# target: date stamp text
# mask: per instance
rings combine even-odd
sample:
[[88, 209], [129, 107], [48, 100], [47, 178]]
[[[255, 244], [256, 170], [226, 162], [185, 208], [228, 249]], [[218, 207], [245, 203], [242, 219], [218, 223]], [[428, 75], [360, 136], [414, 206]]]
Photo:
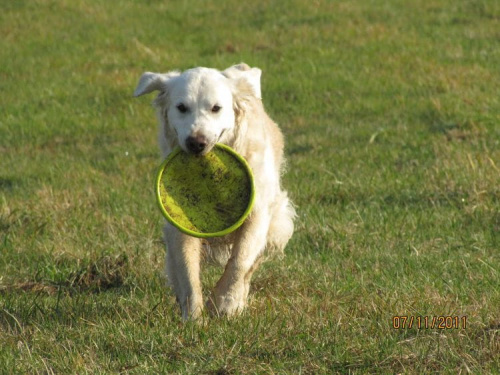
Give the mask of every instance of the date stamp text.
[[393, 316], [392, 321], [392, 325], [394, 329], [413, 329], [411, 328], [420, 329], [467, 329], [467, 316], [413, 316]]

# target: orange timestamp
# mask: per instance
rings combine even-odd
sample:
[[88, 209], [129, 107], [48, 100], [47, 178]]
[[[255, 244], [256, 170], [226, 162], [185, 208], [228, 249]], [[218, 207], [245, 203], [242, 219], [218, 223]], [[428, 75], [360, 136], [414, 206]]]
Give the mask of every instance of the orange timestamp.
[[392, 321], [392, 325], [394, 329], [413, 329], [411, 328], [420, 329], [467, 329], [467, 316], [393, 316]]

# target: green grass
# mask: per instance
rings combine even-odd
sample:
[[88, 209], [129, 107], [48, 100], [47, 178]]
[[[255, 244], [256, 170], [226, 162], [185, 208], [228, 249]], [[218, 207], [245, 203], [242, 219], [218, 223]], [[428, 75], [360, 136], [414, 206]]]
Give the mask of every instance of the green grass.
[[[78, 0], [0, 1], [0, 373], [209, 373], [500, 373], [500, 71], [500, 3], [496, 0], [325, 1], [256, 2], [187, 0], [183, 2]], [[255, 274], [248, 311], [236, 319], [207, 319], [203, 325], [182, 324], [174, 298], [164, 285], [161, 216], [154, 199], [153, 179], [160, 162], [156, 144], [156, 123], [149, 99], [132, 99], [133, 90], [142, 71], [165, 71], [203, 65], [222, 69], [242, 61], [263, 69], [263, 99], [269, 114], [280, 123], [287, 140], [288, 171], [283, 180], [299, 210], [296, 231], [283, 259], [268, 262]], [[393, 329], [392, 317], [401, 316], [467, 316], [466, 329]], [[221, 270], [208, 267], [203, 280], [208, 292]]]

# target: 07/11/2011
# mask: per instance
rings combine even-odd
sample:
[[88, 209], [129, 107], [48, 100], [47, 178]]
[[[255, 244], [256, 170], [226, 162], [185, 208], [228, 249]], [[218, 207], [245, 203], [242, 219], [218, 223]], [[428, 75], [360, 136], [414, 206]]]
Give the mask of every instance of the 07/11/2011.
[[467, 316], [398, 316], [394, 316], [392, 319], [392, 325], [394, 329], [409, 329], [413, 328], [420, 329], [465, 329], [467, 325]]

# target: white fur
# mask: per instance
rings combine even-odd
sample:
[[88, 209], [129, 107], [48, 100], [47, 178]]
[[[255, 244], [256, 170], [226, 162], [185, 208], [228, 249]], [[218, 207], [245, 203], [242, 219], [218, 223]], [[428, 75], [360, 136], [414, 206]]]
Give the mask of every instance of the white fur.
[[[187, 137], [202, 136], [207, 140], [206, 154], [218, 142], [231, 146], [247, 160], [255, 175], [256, 196], [254, 208], [250, 216], [238, 230], [222, 238], [203, 240], [185, 235], [169, 224], [165, 225], [164, 232], [167, 245], [166, 272], [181, 308], [183, 319], [198, 318], [204, 307], [200, 277], [200, 262], [205, 254], [226, 262], [224, 272], [214, 289], [213, 297], [206, 302], [217, 314], [232, 315], [239, 312], [246, 306], [251, 276], [259, 265], [263, 252], [267, 248], [282, 252], [293, 232], [294, 209], [280, 183], [283, 161], [283, 137], [278, 127], [265, 112], [261, 100], [260, 69], [249, 67], [245, 64], [238, 64], [221, 72], [214, 69], [196, 68], [184, 72], [156, 73], [144, 73], [134, 93], [138, 96], [155, 91], [160, 91], [155, 101], [159, 123], [159, 143], [164, 158], [177, 144], [189, 153], [186, 143]], [[221, 108], [214, 112], [214, 106]]]

